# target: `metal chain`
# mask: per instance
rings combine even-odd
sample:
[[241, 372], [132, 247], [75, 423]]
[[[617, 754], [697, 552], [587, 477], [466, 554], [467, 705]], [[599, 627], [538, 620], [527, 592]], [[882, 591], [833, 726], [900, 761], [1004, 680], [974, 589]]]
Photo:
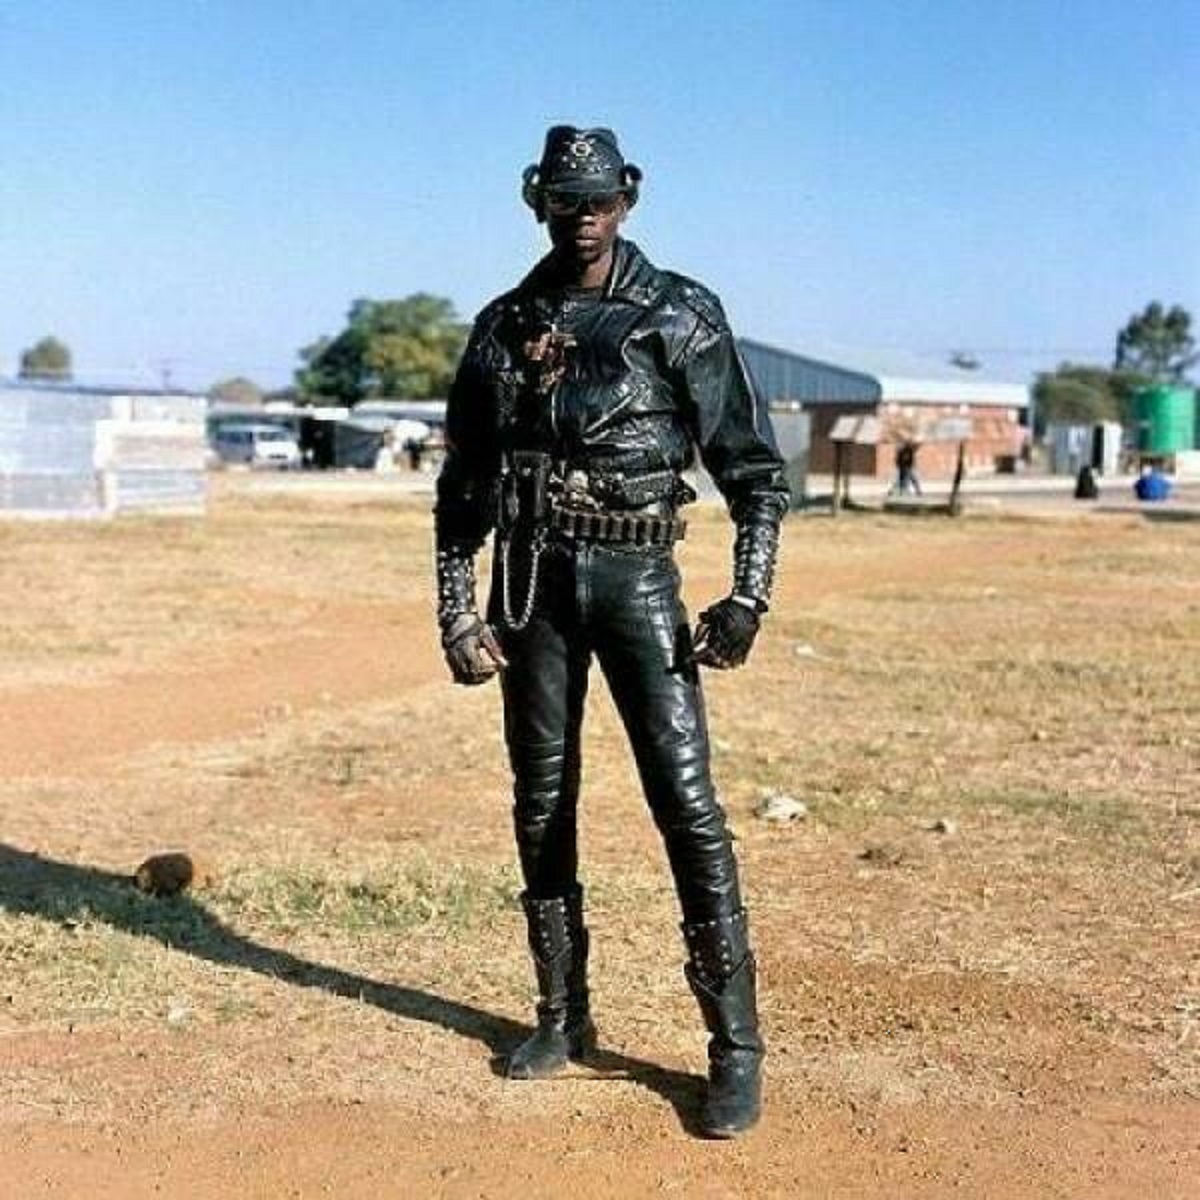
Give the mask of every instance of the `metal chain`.
[[518, 632], [524, 629], [531, 618], [534, 606], [539, 573], [539, 565], [546, 538], [544, 529], [539, 528], [535, 533], [531, 544], [530, 573], [526, 597], [520, 618], [514, 618], [512, 614], [511, 591], [510, 553], [512, 542], [511, 534], [504, 538], [501, 551], [502, 595], [503, 613], [507, 627], [513, 631]]

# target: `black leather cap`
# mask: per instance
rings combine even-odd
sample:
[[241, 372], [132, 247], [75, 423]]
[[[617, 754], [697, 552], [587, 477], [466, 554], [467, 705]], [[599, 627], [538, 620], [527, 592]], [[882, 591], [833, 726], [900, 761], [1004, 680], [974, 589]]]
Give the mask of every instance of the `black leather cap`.
[[545, 146], [539, 168], [541, 186], [548, 189], [579, 191], [619, 190], [626, 185], [621, 175], [626, 164], [611, 129], [601, 128], [582, 130], [566, 125], [552, 127], [546, 135]]
[[541, 194], [548, 190], [581, 192], [624, 191], [635, 203], [642, 174], [638, 167], [625, 161], [613, 130], [606, 128], [579, 129], [573, 126], [559, 125], [548, 130], [540, 163], [530, 165], [523, 174], [524, 198], [531, 207], [538, 209]]

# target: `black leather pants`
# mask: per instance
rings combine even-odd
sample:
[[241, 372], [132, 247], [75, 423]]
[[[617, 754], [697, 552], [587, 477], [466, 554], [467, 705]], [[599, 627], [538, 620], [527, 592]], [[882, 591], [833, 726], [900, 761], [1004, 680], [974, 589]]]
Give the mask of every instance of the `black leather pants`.
[[528, 625], [520, 632], [506, 628], [497, 611], [499, 587], [492, 586], [492, 618], [500, 632], [509, 667], [502, 673], [506, 736], [514, 778], [514, 826], [526, 887], [531, 896], [545, 898], [566, 895], [577, 881], [576, 815], [580, 775], [580, 736], [591, 658], [597, 657], [631, 742], [644, 792], [665, 844], [685, 920], [695, 922], [738, 911], [741, 905], [736, 864], [725, 820], [710, 777], [705, 709], [697, 669], [691, 664], [688, 619], [679, 595], [680, 576], [670, 549], [621, 547], [585, 542], [551, 544], [543, 556], [535, 607]]

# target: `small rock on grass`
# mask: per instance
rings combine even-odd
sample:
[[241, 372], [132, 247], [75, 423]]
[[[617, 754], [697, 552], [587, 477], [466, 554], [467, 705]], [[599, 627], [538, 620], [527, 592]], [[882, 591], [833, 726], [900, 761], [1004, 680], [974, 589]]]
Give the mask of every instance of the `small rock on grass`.
[[760, 819], [772, 823], [785, 823], [807, 819], [809, 809], [803, 801], [781, 794], [772, 794], [765, 797], [755, 806], [754, 815]]
[[191, 1010], [189, 1006], [183, 1003], [177, 1002], [173, 1002], [169, 1007], [166, 1016], [167, 1023], [173, 1026], [179, 1026], [185, 1024], [189, 1019], [191, 1015]]
[[931, 832], [951, 836], [958, 832], [958, 827], [957, 823], [954, 819], [946, 817], [939, 817], [930, 823], [926, 828]]
[[203, 859], [186, 853], [177, 851], [151, 855], [137, 869], [134, 875], [134, 881], [139, 890], [154, 896], [171, 896], [190, 889], [215, 886], [217, 874], [212, 864]]

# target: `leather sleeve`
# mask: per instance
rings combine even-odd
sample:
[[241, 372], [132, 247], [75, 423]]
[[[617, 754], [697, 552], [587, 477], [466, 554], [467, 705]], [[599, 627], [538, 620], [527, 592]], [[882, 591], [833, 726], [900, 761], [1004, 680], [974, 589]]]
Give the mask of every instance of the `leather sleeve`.
[[766, 405], [759, 396], [740, 357], [730, 329], [715, 297], [695, 284], [685, 300], [697, 315], [695, 326], [677, 360], [676, 369], [685, 397], [685, 406], [702, 461], [724, 497], [736, 527], [733, 570], [733, 592], [754, 599], [764, 611], [770, 598], [782, 518], [789, 505], [789, 492]]
[[446, 454], [437, 482], [434, 514], [439, 623], [444, 630], [460, 614], [476, 610], [474, 558], [495, 525], [499, 468], [499, 448], [492, 391], [488, 384], [485, 349], [490, 326], [486, 309], [474, 326], [449, 393], [445, 426]]

